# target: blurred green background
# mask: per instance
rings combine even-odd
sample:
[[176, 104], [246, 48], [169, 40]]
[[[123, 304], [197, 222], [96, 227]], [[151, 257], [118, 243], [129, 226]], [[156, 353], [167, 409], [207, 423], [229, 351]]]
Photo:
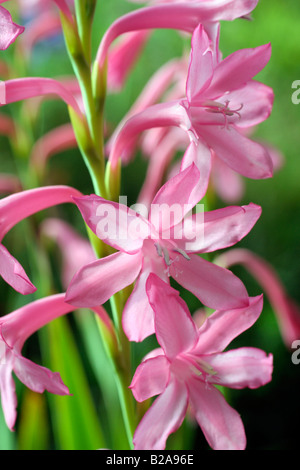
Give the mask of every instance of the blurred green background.
[[[292, 83], [300, 78], [300, 51], [299, 42], [300, 4], [294, 0], [261, 0], [253, 13], [253, 21], [238, 20], [222, 24], [220, 46], [224, 56], [242, 48], [254, 47], [271, 42], [272, 54], [270, 62], [257, 78], [274, 89], [275, 99], [273, 111], [269, 119], [258, 127], [254, 137], [265, 140], [279, 149], [285, 160], [282, 168], [272, 179], [260, 181], [245, 180], [246, 188], [241, 204], [256, 203], [263, 208], [262, 216], [252, 231], [238, 246], [250, 249], [271, 263], [276, 270], [288, 294], [300, 305], [299, 281], [300, 277], [300, 164], [299, 160], [300, 134], [300, 106], [292, 103]], [[55, 323], [30, 341], [26, 349], [26, 355], [33, 355], [38, 363], [41, 355], [44, 364], [60, 371], [66, 383], [72, 390], [73, 398], [52, 397], [49, 393], [41, 396], [28, 392], [18, 382], [19, 416], [15, 434], [7, 431], [0, 411], [0, 449], [18, 448], [89, 449], [108, 445], [120, 449], [124, 444], [124, 430], [121, 423], [115, 388], [96, 330], [93, 316], [86, 312], [76, 314], [66, 321]], [[249, 450], [296, 450], [298, 445], [298, 425], [300, 418], [300, 365], [294, 365], [291, 360], [291, 353], [283, 343], [273, 311], [265, 296], [264, 310], [258, 323], [236, 341], [235, 346], [255, 346], [274, 354], [274, 371], [272, 383], [257, 390], [228, 391], [228, 399], [241, 415], [245, 426]], [[106, 117], [111, 127], [116, 126], [135, 100], [151, 75], [169, 59], [181, 56], [190, 42], [174, 31], [154, 31], [121, 92], [107, 96]], [[88, 194], [92, 192], [88, 173], [77, 149], [52, 157], [44, 184], [69, 184]], [[49, 43], [42, 42], [37, 45], [26, 73], [35, 76], [61, 76], [73, 73], [60, 36]], [[101, 36], [112, 21], [135, 7], [124, 0], [99, 0], [93, 32], [93, 48], [95, 53]], [[34, 128], [34, 139], [41, 137], [49, 130], [68, 121], [67, 111], [63, 103], [46, 101]], [[23, 222], [21, 228], [14, 229], [7, 239], [7, 245], [28, 271], [36, 275], [38, 287], [47, 284], [34, 270], [25, 252], [31, 238], [26, 239], [26, 228]], [[128, 194], [129, 204], [134, 203], [142, 183], [146, 168], [145, 162], [139, 155], [134, 162], [123, 170], [123, 194]], [[0, 314], [5, 314], [21, 305], [24, 301], [1, 281]], [[0, 172], [15, 172], [15, 165], [7, 139], [1, 137]], [[75, 208], [58, 208], [44, 213], [63, 217], [84, 233], [83, 224]], [[244, 281], [250, 295], [260, 295], [261, 287], [241, 268], [233, 268], [234, 272]], [[195, 436], [183, 444], [196, 449], [206, 449], [207, 445], [200, 431], [195, 431]], [[136, 364], [151, 344], [152, 339], [134, 347]], [[12, 50], [1, 53], [1, 58], [10, 62], [14, 59]], [[99, 392], [99, 386], [106, 388], [112, 399], [111, 405], [106, 402], [105, 392]], [[170, 446], [180, 445], [182, 436], [170, 438]], [[119, 437], [112, 432], [114, 425], [119, 426]], [[192, 310], [198, 307], [195, 301], [189, 298]], [[221, 200], [215, 200], [216, 207], [225, 206]], [[19, 109], [17, 105], [4, 112], [15, 112]], [[57, 289], [61, 288], [58, 276], [54, 283]], [[53, 268], [59, 260], [53, 259], [49, 265]], [[26, 174], [26, 160], [21, 165]], [[102, 423], [102, 430], [98, 425], [98, 417]], [[31, 295], [26, 302], [35, 298]]]

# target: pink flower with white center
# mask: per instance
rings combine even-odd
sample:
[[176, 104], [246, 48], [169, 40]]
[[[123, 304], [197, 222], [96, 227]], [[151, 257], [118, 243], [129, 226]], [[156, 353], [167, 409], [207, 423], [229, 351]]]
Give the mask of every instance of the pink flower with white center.
[[[70, 393], [68, 389], [57, 372], [52, 372], [48, 369], [36, 364], [22, 356], [21, 351], [26, 340], [34, 333], [52, 320], [75, 310], [74, 307], [64, 302], [64, 294], [58, 294], [30, 303], [7, 315], [0, 318], [0, 390], [2, 406], [6, 422], [10, 430], [13, 430], [15, 424], [17, 413], [16, 414], [17, 401], [14, 381], [11, 373], [14, 372], [20, 381], [33, 391], [38, 393], [42, 393], [46, 390], [52, 393], [60, 395], [69, 395]], [[111, 329], [111, 324], [107, 314], [102, 307], [94, 308], [96, 314], [104, 321], [107, 327]]]
[[155, 395], [159, 395], [142, 419], [135, 432], [133, 442], [136, 450], [164, 450], [168, 436], [179, 428], [190, 405], [210, 447], [215, 450], [244, 450], [246, 446], [246, 438], [243, 424], [239, 414], [227, 403], [223, 395], [214, 385], [218, 385], [236, 389], [248, 388], [255, 389], [270, 382], [273, 368], [273, 357], [258, 348], [248, 347], [223, 352], [233, 339], [253, 325], [260, 315], [262, 308], [262, 296], [251, 298], [247, 307], [230, 310], [217, 311], [207, 318], [200, 328], [196, 326], [184, 301], [180, 298], [179, 293], [153, 274], [150, 274], [146, 286], [147, 294], [154, 313], [155, 330], [158, 341], [161, 347], [143, 361], [136, 371], [130, 387], [136, 400], [141, 402]]
[[15, 259], [1, 243], [6, 234], [17, 224], [22, 220], [40, 211], [58, 204], [69, 203], [74, 203], [72, 197], [78, 197], [82, 195], [78, 190], [65, 186], [49, 186], [20, 192], [9, 196], [0, 200], [0, 276], [11, 286], [18, 292], [25, 295], [35, 292], [36, 288], [31, 282], [20, 263]]
[[250, 128], [267, 119], [271, 111], [273, 102], [273, 92], [269, 87], [254, 80], [254, 76], [263, 69], [270, 59], [271, 48], [269, 44], [252, 49], [243, 49], [230, 55], [215, 66], [209, 38], [200, 24], [193, 33], [189, 70], [186, 86], [186, 99], [170, 102], [156, 104], [133, 116], [125, 123], [115, 140], [110, 155], [111, 166], [115, 167], [127, 144], [131, 140], [140, 132], [155, 127], [177, 126], [183, 128], [188, 134], [191, 141], [195, 143], [197, 151], [194, 158], [202, 176], [206, 181], [206, 187], [210, 175], [212, 151], [231, 168], [244, 176], [255, 179], [266, 178], [272, 176], [273, 167], [271, 158], [267, 149], [258, 143], [253, 141], [244, 135], [245, 129]]
[[168, 3], [170, 2], [138, 9], [119, 18], [109, 27], [102, 40], [99, 47], [96, 61], [102, 69], [111, 43], [119, 36], [128, 32], [161, 28], [168, 29], [175, 29], [186, 32], [192, 33], [199, 24], [202, 23], [214, 44], [217, 52], [218, 37], [219, 35], [219, 22], [223, 20], [228, 21], [247, 15], [256, 7], [258, 0], [185, 0]]
[[[19, 35], [23, 33], [25, 28], [14, 23], [12, 20], [11, 14], [4, 8], [0, 5], [0, 50], [5, 50], [16, 40]], [[3, 3], [8, 0], [2, 0], [0, 3]]]
[[249, 232], [261, 215], [261, 208], [253, 204], [241, 207], [231, 207], [201, 214], [187, 215], [198, 202], [197, 191], [199, 172], [196, 166], [192, 164], [166, 183], [157, 193], [152, 203], [149, 216], [143, 216], [124, 205], [109, 201], [94, 195], [74, 199], [86, 223], [99, 238], [119, 251], [85, 266], [74, 277], [67, 290], [66, 301], [76, 306], [86, 307], [103, 304], [117, 292], [136, 281], [134, 289], [127, 302], [123, 314], [123, 328], [130, 341], [140, 341], [154, 332], [153, 314], [146, 295], [145, 282], [152, 271], [168, 283], [169, 275], [200, 299], [203, 304], [212, 308], [237, 308], [247, 306], [249, 301], [247, 292], [242, 282], [228, 270], [222, 269], [195, 254], [210, 252], [235, 244]]

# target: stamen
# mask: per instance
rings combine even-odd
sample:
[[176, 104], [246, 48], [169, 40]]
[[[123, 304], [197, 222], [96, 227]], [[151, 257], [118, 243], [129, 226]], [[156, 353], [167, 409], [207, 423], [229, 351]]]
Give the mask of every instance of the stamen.
[[162, 250], [161, 246], [157, 243], [154, 244], [154, 245], [157, 251], [158, 256], [161, 257], [163, 256]]
[[232, 116], [236, 114], [237, 115], [240, 120], [242, 115], [238, 112], [243, 108], [243, 104], [240, 104], [239, 108], [235, 109], [230, 109], [229, 105], [231, 101], [227, 100], [226, 99], [225, 104], [214, 101], [209, 100], [204, 103], [205, 111], [212, 113], [218, 113], [223, 115], [225, 120], [225, 126], [228, 130], [229, 129], [227, 116]]
[[191, 259], [185, 251], [179, 248], [174, 249], [175, 252], [177, 252], [183, 256], [186, 260], [190, 260]]
[[164, 257], [165, 263], [168, 265], [166, 266], [170, 266], [171, 264], [171, 262], [168, 250], [166, 249], [168, 248], [162, 247], [162, 249]]

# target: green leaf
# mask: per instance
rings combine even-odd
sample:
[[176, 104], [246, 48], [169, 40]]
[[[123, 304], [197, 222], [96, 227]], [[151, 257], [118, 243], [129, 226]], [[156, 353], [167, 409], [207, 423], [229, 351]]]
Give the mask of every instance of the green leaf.
[[20, 420], [18, 428], [18, 450], [47, 450], [49, 438], [49, 426], [46, 401], [45, 396], [41, 394], [35, 393], [28, 389], [26, 389], [22, 402], [22, 406], [20, 414]]
[[99, 419], [83, 364], [67, 318], [62, 317], [49, 324], [44, 330], [46, 333], [43, 338], [43, 346], [48, 354], [48, 363], [51, 370], [60, 372], [63, 381], [68, 387], [72, 396], [67, 396], [49, 395], [49, 401], [54, 431], [55, 440], [58, 448], [64, 450], [94, 450], [102, 448], [106, 448], [106, 442], [104, 438]]
[[15, 434], [9, 430], [6, 424], [3, 413], [2, 407], [0, 405], [0, 450], [16, 450]]

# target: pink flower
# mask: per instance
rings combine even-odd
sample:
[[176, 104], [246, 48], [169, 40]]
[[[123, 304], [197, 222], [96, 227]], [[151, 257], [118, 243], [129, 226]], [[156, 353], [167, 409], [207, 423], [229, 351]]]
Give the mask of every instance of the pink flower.
[[178, 126], [182, 128], [189, 134], [190, 140], [196, 144], [195, 161], [202, 175], [206, 175], [206, 187], [211, 168], [211, 155], [212, 151], [231, 168], [244, 176], [255, 179], [271, 177], [273, 168], [272, 160], [267, 149], [258, 143], [251, 140], [244, 135], [244, 129], [252, 127], [266, 119], [271, 112], [273, 101], [273, 93], [270, 88], [252, 79], [269, 61], [271, 49], [269, 44], [252, 49], [245, 49], [233, 53], [215, 66], [209, 38], [200, 24], [194, 32], [192, 40], [192, 47], [189, 70], [186, 87], [187, 98], [180, 101], [161, 103], [151, 106], [128, 120], [120, 131], [115, 141], [109, 157], [113, 168], [117, 163], [119, 158], [122, 158], [122, 153], [127, 141], [133, 139], [138, 133], [153, 127]]
[[239, 264], [245, 267], [259, 283], [265, 292], [276, 315], [281, 334], [286, 345], [290, 350], [293, 341], [299, 339], [300, 335], [300, 308], [289, 296], [286, 291], [273, 267], [266, 261], [250, 251], [245, 249], [236, 249], [227, 251], [216, 259], [216, 264], [227, 267]]
[[[0, 5], [0, 50], [5, 50], [16, 40], [19, 35], [23, 33], [25, 28], [14, 23], [12, 20], [11, 14], [4, 8]], [[3, 3], [7, 0], [2, 0], [0, 3]]]
[[[16, 420], [16, 413], [17, 401], [12, 373], [13, 371], [20, 381], [33, 391], [38, 393], [42, 393], [46, 390], [59, 395], [66, 395], [71, 394], [62, 381], [58, 372], [53, 373], [48, 369], [34, 363], [22, 356], [21, 351], [26, 340], [36, 331], [54, 319], [76, 309], [64, 302], [64, 294], [53, 295], [53, 296], [38, 300], [25, 306], [7, 315], [0, 318], [0, 387], [2, 407], [7, 425], [12, 431]], [[104, 308], [100, 307], [94, 310], [107, 325], [110, 323]]]
[[191, 404], [196, 419], [203, 432], [210, 447], [216, 450], [245, 450], [246, 440], [243, 423], [239, 415], [226, 401], [223, 395], [214, 385], [218, 385], [236, 389], [248, 387], [252, 389], [265, 385], [271, 380], [273, 358], [260, 349], [248, 347], [222, 352], [234, 338], [253, 325], [261, 313], [262, 307], [262, 296], [251, 298], [249, 306], [243, 308], [213, 312], [198, 330], [184, 301], [179, 297], [179, 293], [151, 273], [146, 284], [147, 294], [154, 312], [156, 336], [161, 348], [141, 363], [135, 373], [130, 387], [137, 401], [143, 401], [155, 395], [159, 395], [142, 419], [135, 432], [133, 442], [136, 450], [164, 450], [168, 436], [179, 428], [187, 411], [187, 405]]
[[20, 264], [8, 251], [1, 243], [5, 235], [18, 223], [22, 220], [40, 211], [58, 204], [67, 203], [74, 203], [72, 196], [81, 196], [81, 193], [75, 189], [65, 186], [49, 186], [20, 192], [9, 196], [0, 200], [0, 276], [17, 291], [25, 295], [32, 293], [37, 289], [31, 282]]
[[129, 13], [119, 18], [109, 27], [102, 40], [98, 51], [96, 61], [101, 69], [105, 61], [111, 43], [120, 35], [128, 32], [161, 28], [175, 29], [187, 32], [192, 33], [200, 23], [204, 24], [213, 41], [217, 43], [219, 28], [218, 22], [222, 20], [230, 21], [248, 14], [256, 7], [258, 0], [223, 0], [220, 2], [209, 0], [196, 0], [194, 1], [181, 1], [141, 8], [135, 11]]
[[194, 254], [214, 251], [235, 244], [249, 232], [260, 216], [261, 208], [253, 204], [241, 207], [230, 207], [202, 214], [204, 219], [199, 222], [199, 215], [186, 215], [199, 201], [196, 190], [199, 176], [198, 168], [193, 164], [165, 184], [157, 193], [152, 203], [149, 217], [143, 216], [124, 205], [115, 203], [93, 195], [74, 199], [78, 206], [86, 223], [98, 237], [119, 251], [85, 266], [76, 274], [67, 291], [66, 300], [73, 305], [85, 307], [104, 304], [114, 294], [136, 281], [135, 287], [126, 304], [123, 314], [123, 329], [131, 341], [140, 341], [154, 332], [153, 313], [146, 296], [145, 282], [152, 271], [168, 283], [169, 275], [200, 299], [206, 305], [212, 308], [236, 308], [248, 305], [248, 294], [242, 282], [229, 271], [224, 270]]

